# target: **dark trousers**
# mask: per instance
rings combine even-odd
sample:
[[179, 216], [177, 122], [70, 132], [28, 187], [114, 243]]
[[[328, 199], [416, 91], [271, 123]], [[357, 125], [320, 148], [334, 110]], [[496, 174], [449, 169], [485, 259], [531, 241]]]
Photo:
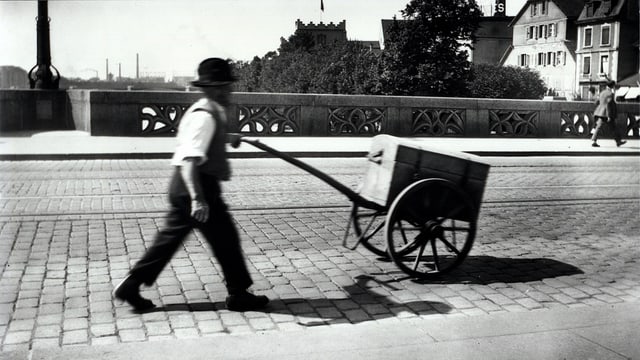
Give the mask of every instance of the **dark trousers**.
[[253, 283], [247, 269], [238, 234], [232, 219], [222, 198], [219, 182], [215, 177], [200, 173], [200, 179], [205, 197], [210, 209], [209, 220], [205, 223], [200, 223], [194, 220], [190, 214], [191, 200], [179, 171], [176, 169], [170, 182], [169, 193], [170, 209], [166, 217], [166, 225], [157, 233], [152, 245], [130, 271], [132, 277], [149, 286], [154, 283], [161, 272], [182, 244], [187, 235], [195, 228], [199, 230], [211, 247], [216, 258], [222, 269], [227, 288], [230, 294], [245, 290]]
[[596, 126], [593, 133], [591, 140], [595, 143], [598, 139], [598, 135], [604, 124], [607, 124], [614, 137], [616, 144], [620, 144], [621, 140], [620, 134], [617, 128], [615, 119], [610, 119], [603, 117], [597, 116], [593, 118], [596, 120]]

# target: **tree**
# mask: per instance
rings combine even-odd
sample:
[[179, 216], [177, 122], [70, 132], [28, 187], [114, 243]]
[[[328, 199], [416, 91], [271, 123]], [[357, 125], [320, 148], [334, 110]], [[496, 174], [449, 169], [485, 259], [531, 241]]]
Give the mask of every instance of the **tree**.
[[299, 93], [363, 94], [368, 94], [379, 92], [379, 56], [369, 49], [356, 42], [347, 42], [324, 45], [317, 45], [313, 43], [312, 39], [303, 32], [298, 33], [286, 40], [282, 39], [278, 52], [270, 52], [261, 59], [256, 57], [251, 63], [238, 63], [234, 64], [241, 79], [236, 87], [238, 91], [249, 91]]
[[411, 0], [402, 13], [404, 21], [395, 20], [389, 34], [382, 60], [384, 70], [381, 75], [382, 93], [394, 95], [459, 96], [466, 95], [466, 85], [469, 80], [470, 72], [467, 49], [473, 41], [473, 34], [477, 27], [482, 13], [474, 0]]
[[487, 64], [477, 64], [472, 67], [472, 76], [468, 86], [471, 97], [480, 98], [498, 98], [521, 99], [539, 99], [543, 97], [546, 91], [544, 82], [540, 77], [539, 73], [528, 68], [517, 67], [513, 66], [503, 66]]

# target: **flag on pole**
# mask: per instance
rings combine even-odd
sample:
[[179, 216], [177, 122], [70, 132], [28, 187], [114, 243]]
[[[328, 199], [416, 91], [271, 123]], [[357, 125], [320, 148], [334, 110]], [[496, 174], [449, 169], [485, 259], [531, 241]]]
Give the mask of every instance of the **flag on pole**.
[[324, 11], [324, 5], [323, 0], [321, 0], [320, 7], [321, 11]]

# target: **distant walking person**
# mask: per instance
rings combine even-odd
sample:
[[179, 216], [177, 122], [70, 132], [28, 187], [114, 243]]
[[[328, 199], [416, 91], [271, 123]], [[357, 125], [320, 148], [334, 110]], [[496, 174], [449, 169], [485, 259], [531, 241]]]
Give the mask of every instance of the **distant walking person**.
[[600, 147], [597, 143], [598, 135], [604, 124], [607, 124], [613, 135], [618, 147], [626, 143], [626, 141], [622, 140], [619, 132], [616, 126], [617, 108], [614, 97], [615, 82], [611, 80], [607, 82], [607, 88], [602, 91], [596, 101], [596, 107], [594, 111], [594, 119], [596, 122], [596, 126], [591, 139], [593, 147]]
[[231, 172], [226, 153], [226, 121], [225, 107], [229, 105], [232, 83], [236, 80], [227, 61], [219, 58], [210, 58], [201, 62], [198, 68], [198, 79], [191, 84], [201, 89], [205, 96], [190, 107], [185, 113], [180, 122], [177, 135], [177, 146], [171, 162], [175, 167], [168, 191], [170, 206], [164, 227], [159, 230], [152, 245], [130, 271], [128, 276], [114, 289], [114, 297], [130, 304], [135, 310], [141, 312], [155, 307], [152, 301], [142, 297], [139, 290], [141, 283], [149, 286], [155, 282], [161, 272], [182, 244], [184, 239], [194, 228], [200, 231], [210, 245], [216, 258], [222, 269], [228, 292], [226, 303], [228, 309], [234, 311], [245, 311], [258, 309], [270, 302], [266, 296], [257, 296], [246, 291], [253, 283], [247, 268], [236, 228], [221, 195], [220, 181], [229, 180]]

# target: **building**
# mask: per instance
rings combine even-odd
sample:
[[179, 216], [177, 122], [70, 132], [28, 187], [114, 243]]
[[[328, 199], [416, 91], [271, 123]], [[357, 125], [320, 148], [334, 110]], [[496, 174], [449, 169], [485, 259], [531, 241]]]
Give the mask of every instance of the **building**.
[[509, 25], [513, 28], [513, 37], [512, 46], [502, 65], [529, 67], [539, 72], [551, 94], [573, 100], [576, 96], [576, 83], [575, 79], [576, 63], [576, 39], [577, 35], [576, 22], [584, 5], [584, 0], [528, 0]]
[[317, 45], [325, 45], [335, 43], [347, 42], [346, 21], [344, 20], [336, 25], [332, 22], [328, 24], [321, 23], [315, 24], [312, 22], [305, 24], [298, 19], [296, 22], [296, 31], [299, 33], [307, 33], [311, 35]]
[[500, 64], [507, 55], [512, 43], [512, 29], [509, 25], [514, 17], [499, 15], [495, 16], [483, 17], [480, 19], [479, 26], [474, 35], [476, 41], [472, 44], [473, 48], [470, 52], [470, 61], [477, 64]]
[[[587, 0], [577, 21], [577, 33], [576, 66], [575, 77], [577, 81], [577, 91], [584, 98], [588, 98], [590, 88], [595, 88], [598, 92], [608, 79], [614, 80], [622, 87], [618, 93], [622, 97], [628, 92], [630, 87], [638, 87], [638, 76], [640, 69], [638, 51], [639, 30], [638, 11], [638, 0]], [[632, 90], [632, 94], [636, 94], [637, 90]]]
[[321, 23], [315, 24], [312, 22], [305, 24], [298, 19], [296, 22], [296, 33], [307, 33], [313, 38], [316, 44], [323, 45], [348, 42], [354, 42], [359, 44], [364, 48], [374, 51], [380, 51], [380, 41], [356, 40], [348, 40], [346, 28], [346, 21], [344, 20], [337, 24], [337, 25], [332, 22], [328, 24]]

